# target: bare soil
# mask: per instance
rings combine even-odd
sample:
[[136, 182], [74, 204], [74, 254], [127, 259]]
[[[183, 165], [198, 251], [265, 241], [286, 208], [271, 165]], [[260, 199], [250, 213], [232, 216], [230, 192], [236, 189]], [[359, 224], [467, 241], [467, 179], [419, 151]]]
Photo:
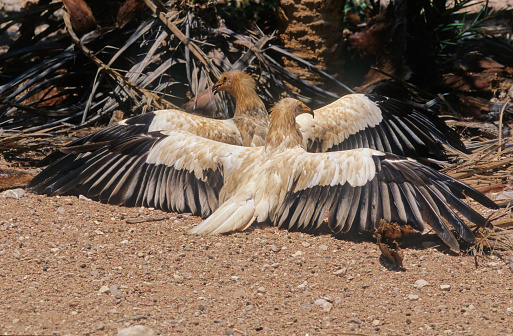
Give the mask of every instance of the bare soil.
[[[27, 193], [18, 199], [0, 197], [0, 263], [4, 270], [0, 276], [0, 331], [7, 335], [59, 335], [72, 334], [111, 335], [128, 326], [143, 325], [159, 334], [214, 335], [513, 335], [513, 276], [508, 266], [495, 255], [479, 259], [477, 268], [473, 256], [452, 254], [433, 234], [411, 236], [405, 243], [404, 270], [399, 270], [385, 262], [372, 237], [363, 235], [350, 239], [337, 239], [330, 235], [316, 235], [281, 230], [262, 224], [240, 233], [203, 237], [187, 234], [188, 230], [200, 222], [200, 218], [144, 208], [128, 208], [103, 204], [74, 197], [48, 197]], [[416, 285], [417, 280], [424, 280], [429, 284], [419, 289]], [[29, 169], [27, 175], [36, 174], [36, 169]]]

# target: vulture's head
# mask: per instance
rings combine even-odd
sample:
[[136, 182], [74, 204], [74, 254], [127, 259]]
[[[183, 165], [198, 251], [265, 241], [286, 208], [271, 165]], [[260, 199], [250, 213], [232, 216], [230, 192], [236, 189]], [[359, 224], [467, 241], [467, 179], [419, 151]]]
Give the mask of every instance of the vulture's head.
[[231, 70], [221, 75], [221, 76], [214, 86], [213, 88], [213, 92], [227, 91], [227, 92], [236, 98], [240, 94], [245, 94], [248, 90], [255, 91], [255, 82], [253, 78], [249, 75], [245, 73], [238, 70]]
[[298, 128], [296, 121], [296, 117], [301, 114], [305, 113], [313, 115], [312, 110], [303, 103], [293, 98], [285, 98], [276, 103], [271, 110], [269, 131], [266, 138], [266, 150], [281, 150], [287, 148], [292, 148], [298, 146], [303, 146], [303, 142], [302, 135]]
[[300, 101], [296, 99], [292, 98], [284, 98], [274, 105], [274, 106], [271, 110], [271, 117], [273, 114], [275, 119], [278, 118], [282, 119], [287, 118], [293, 120], [299, 115], [304, 113], [309, 114], [313, 116], [314, 114], [310, 108]]

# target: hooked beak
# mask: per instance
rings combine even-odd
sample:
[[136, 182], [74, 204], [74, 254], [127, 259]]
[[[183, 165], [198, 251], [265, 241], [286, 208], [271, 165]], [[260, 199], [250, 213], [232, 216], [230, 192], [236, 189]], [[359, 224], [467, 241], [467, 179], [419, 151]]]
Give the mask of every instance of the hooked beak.
[[214, 94], [218, 92], [218, 89], [225, 83], [220, 80], [218, 81], [216, 81], [218, 82], [214, 85], [212, 90]]
[[301, 102], [298, 101], [297, 107], [298, 109], [298, 115], [304, 113], [312, 115], [312, 117], [314, 117], [314, 113], [312, 109], [305, 104]]

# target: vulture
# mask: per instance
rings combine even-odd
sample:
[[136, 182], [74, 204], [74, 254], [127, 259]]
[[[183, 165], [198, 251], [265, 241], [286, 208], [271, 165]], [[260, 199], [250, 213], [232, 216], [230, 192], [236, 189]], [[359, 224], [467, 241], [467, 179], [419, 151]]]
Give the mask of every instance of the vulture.
[[[426, 163], [430, 162], [434, 165], [441, 160], [447, 160], [446, 148], [468, 153], [458, 135], [440, 119], [430, 111], [394, 99], [376, 95], [349, 94], [315, 111], [315, 118], [307, 114], [299, 116], [297, 120], [305, 146], [309, 152], [323, 152], [359, 148], [371, 148], [416, 159]], [[213, 119], [176, 110], [162, 110], [138, 115], [79, 139], [51, 154], [40, 165], [46, 165], [69, 153], [102, 147], [114, 140], [134, 135], [157, 131], [183, 130], [210, 139], [236, 145], [247, 146], [260, 146], [265, 144], [265, 139], [268, 129], [268, 114], [264, 104], [257, 94], [253, 77], [236, 69], [223, 74], [214, 87], [214, 91], [225, 91], [235, 99], [236, 105], [233, 118], [225, 120]]]
[[459, 216], [463, 216], [480, 227], [490, 226], [486, 219], [461, 200], [469, 197], [490, 208], [497, 208], [496, 204], [477, 190], [428, 166], [411, 159], [369, 148], [363, 148], [322, 153], [312, 153], [305, 150], [298, 116], [311, 115], [312, 111], [302, 103], [292, 98], [285, 98], [275, 105], [270, 113], [270, 126], [263, 146], [251, 147], [236, 146], [205, 138], [182, 130], [148, 132], [118, 139], [101, 148], [63, 157], [49, 166], [32, 181], [33, 191], [51, 195], [78, 194], [111, 204], [154, 207], [168, 211], [191, 212], [206, 219], [190, 231], [197, 234], [214, 234], [246, 229], [255, 222], [270, 222], [277, 226], [295, 230], [315, 230], [326, 220], [329, 227], [336, 233], [352, 230], [356, 232], [377, 228], [381, 219], [409, 226], [422, 233], [427, 225], [454, 251], [459, 251], [459, 244], [450, 229], [451, 226], [465, 241], [474, 242], [474, 234]]

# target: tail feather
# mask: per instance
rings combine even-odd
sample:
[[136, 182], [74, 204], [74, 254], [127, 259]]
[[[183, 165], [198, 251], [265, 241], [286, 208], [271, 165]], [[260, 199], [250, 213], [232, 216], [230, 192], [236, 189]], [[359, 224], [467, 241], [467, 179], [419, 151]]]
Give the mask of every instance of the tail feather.
[[252, 198], [241, 199], [240, 197], [233, 196], [220, 206], [215, 212], [199, 225], [190, 230], [189, 233], [194, 234], [199, 234], [203, 235], [224, 233], [238, 230], [242, 231], [249, 227], [253, 223], [256, 218], [255, 211], [255, 204]]

